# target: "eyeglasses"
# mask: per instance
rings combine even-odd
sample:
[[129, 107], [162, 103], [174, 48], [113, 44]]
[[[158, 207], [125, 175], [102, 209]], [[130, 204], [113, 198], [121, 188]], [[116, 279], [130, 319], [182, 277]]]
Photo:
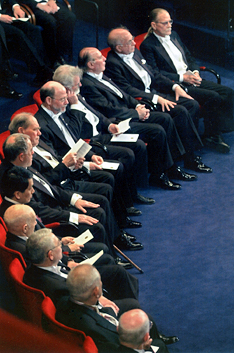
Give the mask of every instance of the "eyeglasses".
[[171, 24], [173, 24], [173, 20], [169, 20], [171, 21], [161, 22], [157, 21], [154, 23], [159, 23], [163, 25], [164, 26], [168, 25], [169, 24], [173, 25]]
[[65, 97], [58, 99], [54, 97], [51, 97], [52, 99], [60, 101], [62, 103], [64, 103], [67, 99], [67, 97]]
[[57, 248], [58, 247], [62, 247], [62, 241], [60, 240], [58, 245], [55, 246], [47, 251], [47, 257], [49, 252], [50, 251], [51, 251]]
[[126, 46], [131, 45], [134, 41], [135, 37], [133, 35], [131, 40], [130, 40], [125, 44], [116, 44], [122, 46]]

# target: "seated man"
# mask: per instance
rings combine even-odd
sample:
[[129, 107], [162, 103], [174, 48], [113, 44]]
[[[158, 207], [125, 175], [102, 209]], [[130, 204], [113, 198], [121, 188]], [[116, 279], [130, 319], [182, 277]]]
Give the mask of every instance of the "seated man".
[[57, 3], [53, 0], [44, 0], [40, 1], [34, 0], [24, 0], [22, 2], [30, 7], [33, 11], [35, 15], [37, 24], [43, 28], [42, 34], [45, 48], [52, 65], [64, 64], [65, 63], [64, 59], [68, 60], [72, 60], [72, 55], [73, 33], [76, 21], [76, 17], [74, 13], [68, 9], [66, 5], [62, 2]]
[[155, 8], [150, 15], [150, 27], [147, 36], [140, 46], [140, 49], [147, 62], [154, 70], [159, 71], [165, 76], [175, 81], [181, 82], [186, 88], [189, 94], [201, 104], [201, 117], [204, 118], [205, 131], [203, 140], [205, 145], [219, 152], [224, 153], [229, 152], [230, 148], [226, 143], [224, 143], [220, 134], [222, 130], [233, 130], [234, 122], [234, 92], [231, 88], [223, 86], [207, 80], [202, 80], [199, 73], [200, 69], [188, 49], [183, 43], [176, 32], [171, 30], [173, 21], [167, 11], [160, 8]]
[[[108, 249], [104, 244], [88, 242], [84, 246], [75, 244], [72, 237], [63, 237], [59, 238], [62, 242], [63, 257], [62, 261], [69, 268], [73, 267], [84, 260], [86, 260], [102, 250], [105, 252], [95, 263], [95, 265], [101, 274], [103, 283], [105, 284], [107, 298], [112, 297], [116, 299], [124, 298], [124, 296], [137, 299], [138, 297], [138, 279], [126, 271], [122, 266], [116, 265], [114, 260], [110, 255], [106, 253]], [[35, 228], [45, 228], [43, 224], [37, 225], [36, 216], [32, 208], [26, 205], [20, 204], [14, 204], [7, 209], [4, 215], [4, 220], [8, 228], [7, 237], [5, 245], [10, 248], [20, 252], [29, 266], [30, 260], [26, 251], [26, 241], [33, 233]], [[120, 284], [122, 287], [122, 291], [119, 291]], [[66, 255], [68, 249], [70, 255]], [[82, 248], [82, 252], [78, 250]], [[63, 245], [68, 243], [68, 246]]]
[[[33, 82], [36, 84], [41, 84], [47, 81], [52, 75], [52, 70], [45, 64], [47, 64], [44, 59], [44, 49], [41, 34], [41, 30], [39, 27], [32, 24], [28, 21], [13, 21], [13, 18], [21, 18], [25, 17], [25, 12], [21, 9], [19, 4], [14, 0], [7, 0], [2, 3], [2, 7], [0, 10], [0, 22], [5, 32], [7, 42], [10, 43], [12, 42], [12, 48], [9, 47], [11, 53], [14, 49], [14, 54], [17, 54], [19, 59], [23, 59], [27, 65], [30, 72], [32, 73], [36, 73], [36, 77], [35, 77]], [[9, 4], [10, 8], [6, 7], [4, 6]]]
[[119, 320], [119, 324], [117, 328], [118, 335], [120, 343], [119, 345], [111, 343], [107, 343], [99, 352], [106, 353], [112, 352], [115, 353], [122, 353], [147, 352], [155, 352], [155, 347], [160, 349], [156, 351], [161, 353], [162, 349], [160, 347], [162, 342], [157, 338], [152, 339], [150, 336], [150, 330], [152, 326], [153, 322], [149, 320], [148, 316], [145, 312], [140, 309], [133, 309], [126, 312], [121, 315]]
[[[32, 166], [45, 177], [52, 184], [59, 185], [66, 189], [71, 189], [81, 192], [99, 194], [107, 197], [110, 202], [112, 202], [112, 190], [111, 186], [121, 186], [117, 193], [114, 194], [113, 205], [116, 218], [120, 226], [127, 226], [128, 228], [132, 228], [142, 226], [139, 222], [132, 221], [125, 210], [125, 202], [129, 202], [130, 211], [139, 214], [140, 211], [134, 208], [132, 202], [131, 197], [128, 197], [128, 192], [124, 175], [121, 166], [115, 171], [115, 178], [109, 173], [102, 170], [96, 171], [91, 171], [90, 175], [84, 174], [85, 171], [83, 167], [84, 158], [81, 158], [76, 162], [76, 153], [69, 153], [64, 159], [56, 154], [57, 153], [41, 140], [41, 136], [40, 127], [36, 118], [29, 113], [21, 113], [16, 115], [9, 125], [9, 129], [11, 133], [21, 133], [29, 135], [34, 150]], [[83, 181], [84, 176], [91, 180], [87, 182]], [[122, 199], [122, 194], [124, 196], [124, 202]], [[72, 171], [68, 168], [73, 167]], [[92, 151], [90, 154], [94, 155]], [[106, 185], [107, 183], [111, 185]]]
[[[26, 246], [27, 255], [31, 262], [31, 263], [27, 268], [23, 279], [26, 284], [41, 290], [56, 303], [60, 298], [62, 296], [68, 294], [66, 280], [69, 269], [61, 263], [62, 253], [61, 241], [54, 235], [50, 229], [44, 228], [35, 232], [27, 239]], [[124, 269], [120, 266], [112, 264], [108, 265], [102, 264], [100, 260], [96, 264], [101, 274], [105, 289], [105, 293], [109, 299], [122, 301], [125, 297], [129, 298], [128, 300], [133, 303], [138, 303], [136, 299], [138, 296], [138, 280]]]
[[[50, 184], [42, 175], [30, 167], [32, 160], [32, 147], [30, 139], [27, 135], [19, 134], [14, 134], [9, 136], [4, 143], [3, 150], [5, 158], [0, 167], [0, 171], [5, 171], [15, 165], [30, 169], [33, 173], [34, 183], [36, 190], [34, 197], [30, 204], [38, 216], [46, 223], [68, 221], [75, 224], [79, 224], [79, 230], [81, 233], [87, 229], [90, 229], [96, 241], [103, 242], [107, 245], [112, 255], [116, 256], [113, 247], [113, 243], [116, 239], [123, 247], [128, 245], [128, 249], [141, 249], [144, 247], [139, 243], [132, 243], [129, 238], [120, 232], [113, 217], [111, 209], [108, 200], [104, 197], [100, 195], [89, 194], [78, 194]], [[7, 190], [8, 181], [5, 177], [5, 191], [9, 194], [11, 199], [14, 195], [15, 190], [10, 190], [11, 184]], [[82, 200], [83, 195], [91, 200], [97, 201], [98, 203]], [[4, 184], [4, 178], [2, 178], [2, 184]], [[72, 200], [75, 195], [74, 204]], [[13, 173], [12, 178], [16, 178]], [[24, 185], [28, 184], [27, 180]], [[85, 209], [87, 206], [88, 210]], [[26, 186], [24, 190], [28, 187]]]
[[[165, 173], [169, 173], [175, 179], [191, 181], [196, 180], [196, 176], [186, 173], [175, 165], [173, 159], [175, 160], [179, 157], [184, 154], [184, 163], [185, 167], [196, 171], [205, 172], [212, 172], [211, 168], [207, 167], [201, 162], [200, 157], [195, 157], [194, 152], [196, 148], [201, 147], [202, 143], [191, 118], [190, 114], [186, 114], [186, 119], [181, 119], [179, 115], [177, 124], [180, 124], [180, 135], [183, 136], [183, 146], [173, 120], [169, 114], [160, 112], [151, 112], [147, 109], [135, 99], [123, 91], [111, 80], [104, 76], [105, 64], [106, 59], [102, 56], [101, 52], [95, 48], [83, 48], [79, 55], [79, 65], [85, 72], [82, 82], [81, 92], [89, 103], [95, 108], [110, 118], [115, 118], [121, 120], [132, 118], [130, 123], [131, 131], [135, 133], [139, 133], [141, 138], [148, 143], [149, 168], [151, 172], [149, 181], [152, 186], [157, 186], [170, 189], [179, 189], [180, 187], [173, 186]], [[193, 105], [194, 117], [199, 109], [198, 103], [190, 99]]]
[[[92, 337], [99, 350], [109, 342], [119, 344], [117, 329], [118, 323], [118, 317], [124, 312], [132, 309], [141, 308], [138, 302], [131, 300], [120, 301], [116, 302], [117, 306], [107, 302], [107, 305], [102, 305], [102, 284], [99, 272], [93, 267], [93, 266], [85, 264], [78, 266], [70, 271], [67, 278], [67, 287], [71, 297], [64, 297], [58, 302], [57, 306], [56, 319], [67, 326], [84, 331], [86, 335], [88, 335]], [[159, 334], [156, 325], [154, 324], [152, 335], [153, 338], [159, 338]], [[161, 345], [163, 349], [162, 352], [168, 352], [162, 338]], [[169, 337], [172, 342], [175, 340], [175, 337]]]
[[81, 114], [79, 120], [82, 120], [82, 127], [80, 137], [83, 139], [90, 139], [90, 143], [93, 147], [91, 149], [104, 158], [116, 159], [123, 163], [127, 176], [128, 182], [132, 197], [134, 202], [149, 204], [153, 203], [153, 200], [146, 198], [141, 195], [137, 194], [136, 184], [141, 187], [147, 186], [148, 171], [147, 156], [147, 150], [144, 142], [139, 139], [135, 142], [120, 142], [116, 143], [111, 141], [112, 135], [119, 132], [119, 127], [100, 113], [92, 108], [80, 94], [81, 80], [83, 75], [83, 71], [77, 67], [66, 65], [62, 65], [54, 71], [53, 80], [62, 84], [66, 89], [67, 93], [73, 92], [78, 96], [78, 101], [74, 100], [75, 104], [73, 102], [71, 108], [74, 107], [84, 114], [83, 118]]

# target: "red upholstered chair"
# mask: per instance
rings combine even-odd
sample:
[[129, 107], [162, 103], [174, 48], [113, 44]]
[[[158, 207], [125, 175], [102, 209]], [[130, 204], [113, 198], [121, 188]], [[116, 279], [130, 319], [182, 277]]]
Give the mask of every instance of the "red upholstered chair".
[[109, 51], [110, 51], [110, 47], [106, 48], [105, 48], [101, 50], [102, 55], [106, 58]]
[[[220, 84], [221, 84], [221, 78], [219, 74], [214, 70], [206, 67], [204, 66], [200, 66], [200, 71], [205, 71], [209, 72], [215, 76], [217, 80], [217, 83]], [[136, 44], [136, 48], [139, 50], [140, 50], [140, 46], [145, 37], [147, 33], [142, 33], [144, 34], [141, 34], [135, 37], [134, 40]]]
[[23, 278], [25, 270], [19, 260], [19, 259], [15, 258], [11, 263], [9, 267], [9, 272], [11, 280], [17, 296], [18, 304], [22, 309], [22, 314], [23, 318], [41, 328], [41, 324], [42, 314], [41, 305], [45, 297], [45, 295], [43, 291], [33, 288], [23, 283]]
[[98, 353], [98, 350], [92, 338], [85, 335], [85, 333], [79, 330], [68, 327], [59, 322], [55, 319], [56, 309], [52, 301], [49, 297], [45, 297], [42, 303], [42, 307], [43, 317], [42, 319], [43, 327], [47, 332], [53, 333], [59, 336], [64, 339], [68, 342], [72, 342], [83, 348], [86, 353]]
[[34, 93], [33, 98], [36, 103], [39, 108], [42, 103], [40, 96], [40, 89], [38, 90]]
[[17, 114], [25, 112], [30, 113], [33, 115], [38, 111], [38, 106], [35, 104], [30, 104], [32, 105], [25, 106], [19, 109], [11, 116], [11, 120], [16, 116], [14, 115], [18, 115]]
[[19, 262], [20, 262], [23, 269], [25, 270], [26, 266], [26, 264], [24, 260], [22, 254], [17, 251], [9, 248], [5, 246], [6, 236], [7, 232], [7, 228], [2, 218], [0, 216], [0, 258], [1, 264], [7, 279], [10, 280], [9, 267], [12, 261], [16, 258], [17, 258]]
[[76, 345], [71, 342], [66, 342], [59, 337], [54, 335], [45, 333], [44, 331], [35, 326], [16, 317], [1, 309], [0, 310], [0, 352], [17, 353], [43, 353], [85, 353], [84, 349]]
[[3, 159], [4, 157], [2, 147], [4, 142], [9, 135], [10, 135], [10, 131], [8, 130], [0, 134], [0, 154]]

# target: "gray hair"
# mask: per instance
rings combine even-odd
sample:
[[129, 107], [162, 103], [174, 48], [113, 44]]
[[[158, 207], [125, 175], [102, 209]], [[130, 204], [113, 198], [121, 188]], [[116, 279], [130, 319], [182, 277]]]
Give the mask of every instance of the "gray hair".
[[11, 134], [17, 133], [19, 127], [24, 127], [22, 128], [27, 129], [30, 124], [29, 122], [29, 118], [34, 115], [33, 114], [25, 112], [24, 112], [17, 114], [13, 119], [9, 125], [8, 128], [9, 129]]
[[92, 293], [94, 288], [100, 284], [100, 275], [98, 271], [94, 266], [86, 264], [84, 264], [76, 267], [71, 270], [68, 275], [66, 283], [70, 293], [70, 296], [74, 299], [83, 302], [89, 299]]
[[[152, 22], [156, 22], [159, 14], [163, 12], [168, 12], [164, 9], [160, 8], [157, 8], [153, 9], [150, 13], [149, 17], [150, 23]], [[155, 31], [153, 30], [152, 26], [150, 26], [146, 35], [144, 38], [145, 39], [152, 33]]]
[[[3, 153], [6, 160], [12, 162], [10, 161], [15, 161], [15, 160], [21, 152], [22, 153], [26, 154], [28, 151], [29, 146], [30, 138], [28, 135], [20, 133], [15, 133], [11, 135], [4, 141], [3, 148]], [[13, 143], [9, 142], [9, 140], [13, 140]]]
[[41, 229], [36, 231], [27, 239], [26, 246], [26, 250], [29, 257], [29, 258], [33, 264], [40, 264], [44, 262], [46, 258], [48, 251], [54, 247], [54, 242], [52, 236], [52, 230], [47, 228], [43, 228]]
[[69, 65], [60, 65], [55, 71], [53, 76], [53, 80], [58, 82], [64, 86], [65, 87], [71, 89], [74, 84], [74, 79], [77, 75], [81, 80], [83, 75], [83, 70], [77, 67]]

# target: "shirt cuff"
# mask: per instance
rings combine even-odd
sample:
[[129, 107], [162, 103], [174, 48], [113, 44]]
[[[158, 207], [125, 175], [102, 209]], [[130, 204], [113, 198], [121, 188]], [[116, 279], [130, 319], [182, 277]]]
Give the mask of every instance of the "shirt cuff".
[[70, 203], [72, 206], [75, 206], [76, 201], [83, 198], [82, 197], [82, 196], [78, 194], [74, 193], [72, 196]]
[[79, 104], [78, 103], [76, 104], [71, 104], [70, 109], [79, 110], [78, 106], [79, 108]]
[[79, 215], [77, 213], [71, 212], [70, 211], [69, 222], [70, 222], [78, 225], [79, 223]]
[[158, 102], [158, 98], [159, 96], [155, 94], [153, 96], [152, 102], [155, 104], [159, 103]]
[[87, 161], [83, 163], [83, 165], [88, 171], [89, 173], [90, 171], [90, 162]]
[[172, 86], [172, 90], [175, 91], [175, 88], [180, 85], [176, 84], [175, 84]]
[[184, 81], [183, 74], [180, 74], [179, 77], [179, 82], [183, 82]]

